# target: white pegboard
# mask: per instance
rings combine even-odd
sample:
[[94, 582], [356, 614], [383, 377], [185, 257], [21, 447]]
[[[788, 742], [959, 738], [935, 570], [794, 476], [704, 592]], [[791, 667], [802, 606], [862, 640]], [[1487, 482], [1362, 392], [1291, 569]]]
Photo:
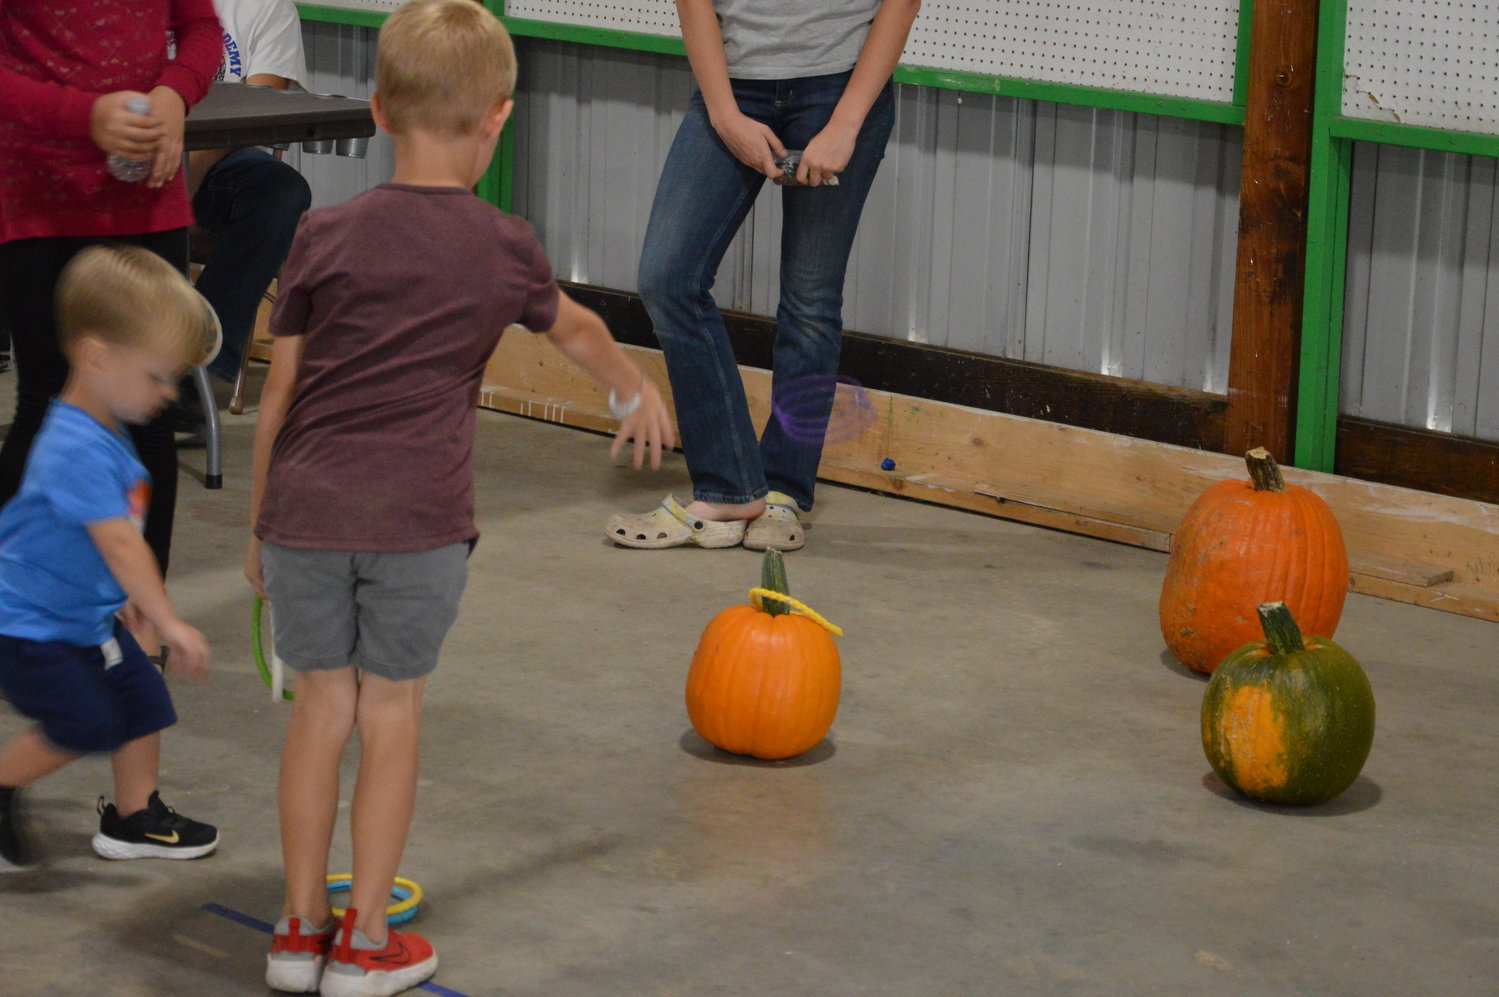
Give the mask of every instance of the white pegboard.
[[504, 13], [508, 16], [667, 36], [681, 36], [674, 0], [507, 0]]
[[[904, 65], [987, 74], [1046, 82], [1224, 102], [1232, 102], [1240, 6], [1236, 0], [924, 0], [902, 60]], [[672, 0], [509, 0], [505, 11], [510, 16], [664, 35], [680, 34]]]
[[1033, 0], [928, 0], [922, 7], [902, 61], [909, 65], [976, 72], [1029, 80], [1224, 102], [1233, 101], [1240, 6], [1235, 0]]
[[1342, 108], [1344, 116], [1460, 131], [1499, 134], [1499, 5], [1493, 0], [1349, 0]]

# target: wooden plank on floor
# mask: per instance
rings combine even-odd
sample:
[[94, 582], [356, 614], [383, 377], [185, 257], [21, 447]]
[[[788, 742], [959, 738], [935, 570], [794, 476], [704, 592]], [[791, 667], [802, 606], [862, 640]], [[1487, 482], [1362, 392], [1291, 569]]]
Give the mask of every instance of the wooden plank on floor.
[[[1191, 502], [1216, 480], [1247, 478], [1243, 459], [873, 390], [867, 393], [878, 419], [861, 437], [827, 446], [819, 473], [830, 480], [927, 500], [984, 513], [1163, 550]], [[1335, 511], [1356, 567], [1353, 590], [1493, 619], [1484, 593], [1492, 593], [1499, 606], [1499, 505], [1288, 468], [1285, 480], [1319, 493]], [[593, 429], [608, 429], [605, 394], [538, 336], [507, 332], [486, 372], [486, 387], [497, 408]], [[758, 425], [769, 416], [769, 372], [741, 367], [746, 393]], [[625, 347], [660, 387], [670, 406], [670, 394], [659, 350]]]
[[1006, 518], [1017, 519], [1027, 522], [1164, 552], [1170, 552], [1171, 534], [1097, 519], [1079, 514], [1029, 504], [1006, 497], [991, 485], [981, 484], [974, 489], [976, 494], [994, 499], [999, 506], [994, 514]]
[[1453, 581], [1454, 573], [1452, 569], [1418, 563], [1406, 560], [1378, 556], [1362, 552], [1350, 558], [1350, 573], [1358, 575], [1364, 575], [1422, 588], [1426, 588]]
[[1452, 570], [1455, 582], [1478, 585], [1499, 591], [1499, 506], [1324, 474], [1288, 469], [1285, 480], [1310, 488], [1327, 500], [1338, 520], [1352, 554], [1409, 561]]
[[1499, 622], [1499, 592], [1481, 586], [1459, 583], [1452, 583], [1428, 587], [1405, 584], [1391, 580], [1355, 574], [1352, 578], [1351, 591], [1452, 613]]
[[590, 430], [612, 431], [616, 424], [609, 416], [606, 402], [603, 407], [595, 407], [587, 400], [570, 399], [510, 388], [486, 385], [480, 390], [479, 407]]

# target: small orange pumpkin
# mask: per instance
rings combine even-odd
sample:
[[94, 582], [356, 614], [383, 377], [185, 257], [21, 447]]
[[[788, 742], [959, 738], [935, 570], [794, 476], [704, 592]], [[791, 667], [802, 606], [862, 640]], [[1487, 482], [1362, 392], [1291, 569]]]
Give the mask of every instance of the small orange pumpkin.
[[1262, 603], [1283, 602], [1309, 632], [1331, 637], [1339, 621], [1348, 589], [1348, 557], [1341, 531], [1328, 505], [1312, 491], [1286, 483], [1272, 457], [1260, 447], [1245, 455], [1251, 481], [1226, 481], [1213, 485], [1190, 506], [1173, 540], [1159, 607], [1161, 631], [1171, 653], [1187, 667], [1210, 674], [1231, 651], [1262, 638], [1257, 609]]
[[[692, 660], [686, 686], [686, 706], [693, 728], [708, 742], [724, 750], [768, 760], [786, 759], [807, 751], [826, 737], [837, 711], [841, 685], [841, 661], [828, 624], [790, 611], [787, 605], [773, 598], [762, 598], [763, 607], [745, 604], [724, 609], [706, 626]], [[784, 565], [780, 552], [767, 549], [762, 570], [762, 595], [766, 592], [789, 596]]]

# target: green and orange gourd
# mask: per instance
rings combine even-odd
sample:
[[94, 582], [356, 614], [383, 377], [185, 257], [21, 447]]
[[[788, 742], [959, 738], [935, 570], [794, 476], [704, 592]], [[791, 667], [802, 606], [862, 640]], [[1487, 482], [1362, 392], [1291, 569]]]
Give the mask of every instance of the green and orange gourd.
[[1211, 673], [1228, 653], [1261, 637], [1255, 607], [1270, 601], [1283, 601], [1310, 632], [1332, 636], [1339, 622], [1348, 586], [1348, 556], [1340, 528], [1325, 501], [1307, 489], [1287, 484], [1271, 455], [1259, 447], [1245, 455], [1251, 481], [1222, 481], [1210, 487], [1191, 505], [1174, 537], [1159, 606], [1161, 631], [1169, 650], [1179, 661], [1198, 672]]
[[[841, 664], [833, 634], [840, 632], [790, 598], [784, 563], [779, 551], [767, 550], [762, 565], [762, 586], [751, 594], [759, 604], [733, 606], [720, 612], [704, 630], [692, 660], [686, 685], [686, 707], [693, 727], [702, 738], [722, 750], [768, 760], [786, 759], [801, 754], [819, 743], [827, 735], [837, 711], [841, 687]], [[804, 612], [791, 612], [792, 604]]]
[[1312, 805], [1327, 802], [1342, 793], [1359, 775], [1371, 749], [1376, 707], [1366, 673], [1350, 654], [1325, 636], [1304, 637], [1285, 603], [1275, 602], [1257, 607], [1265, 640], [1236, 649], [1219, 666], [1208, 683], [1201, 710], [1202, 745], [1213, 769], [1226, 783], [1247, 797], [1275, 804]]

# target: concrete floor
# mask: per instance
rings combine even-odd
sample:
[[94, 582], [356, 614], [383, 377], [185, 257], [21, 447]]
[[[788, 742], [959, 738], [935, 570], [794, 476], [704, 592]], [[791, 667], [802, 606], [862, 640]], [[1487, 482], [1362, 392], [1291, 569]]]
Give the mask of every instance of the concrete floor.
[[[792, 590], [843, 628], [844, 695], [830, 739], [799, 762], [748, 765], [705, 746], [690, 731], [681, 699], [686, 668], [701, 627], [758, 581], [758, 558], [742, 550], [639, 552], [612, 548], [600, 535], [606, 515], [688, 492], [680, 457], [657, 476], [610, 467], [604, 437], [483, 412], [477, 451], [481, 529], [465, 606], [429, 692], [423, 786], [403, 873], [423, 885], [429, 900], [412, 927], [434, 939], [443, 963], [430, 993], [469, 995], [823, 995], [1198, 994], [1443, 995], [1499, 993], [1499, 802], [1495, 774], [1499, 692], [1494, 625], [1353, 595], [1337, 637], [1365, 663], [1379, 702], [1379, 730], [1364, 776], [1340, 799], [1316, 810], [1284, 811], [1238, 801], [1211, 775], [1198, 740], [1202, 680], [1164, 659], [1154, 610], [1165, 559], [1160, 554], [826, 485], [806, 549], [788, 557]], [[233, 915], [270, 921], [280, 901], [274, 779], [287, 706], [271, 704], [250, 659], [250, 595], [242, 576], [251, 420], [229, 418], [225, 490], [209, 493], [185, 477], [171, 586], [183, 616], [209, 634], [217, 659], [209, 684], [174, 686], [182, 723], [166, 735], [163, 786], [170, 804], [222, 826], [222, 850], [206, 861], [107, 863], [90, 853], [94, 796], [109, 789], [107, 763], [88, 759], [39, 785], [29, 796], [48, 865], [0, 879], [8, 916], [0, 941], [0, 993], [7, 995], [261, 995], [265, 937]], [[18, 716], [0, 712], [0, 737], [22, 729]], [[349, 868], [343, 828], [333, 868]]]

